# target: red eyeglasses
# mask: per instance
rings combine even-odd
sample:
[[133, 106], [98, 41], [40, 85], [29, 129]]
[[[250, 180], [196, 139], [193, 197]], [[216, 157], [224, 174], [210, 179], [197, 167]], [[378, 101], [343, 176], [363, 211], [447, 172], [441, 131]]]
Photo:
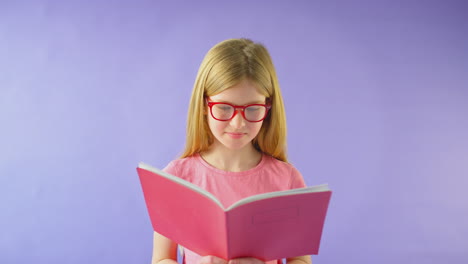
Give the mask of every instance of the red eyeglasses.
[[269, 110], [271, 109], [271, 105], [267, 104], [251, 104], [242, 106], [234, 105], [228, 103], [220, 102], [213, 102], [207, 101], [208, 106], [210, 109], [211, 116], [216, 120], [221, 121], [228, 121], [232, 119], [238, 112], [238, 110], [241, 110], [241, 113], [244, 119], [249, 122], [259, 122], [265, 119], [267, 115]]

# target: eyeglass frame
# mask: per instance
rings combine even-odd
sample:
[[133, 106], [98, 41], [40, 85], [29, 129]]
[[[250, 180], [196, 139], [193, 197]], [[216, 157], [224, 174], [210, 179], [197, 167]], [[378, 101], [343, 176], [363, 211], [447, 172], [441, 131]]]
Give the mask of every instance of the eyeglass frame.
[[[250, 104], [242, 106], [236, 105], [231, 104], [226, 102], [215, 102], [209, 101], [206, 98], [206, 102], [210, 110], [210, 113], [213, 118], [218, 121], [223, 121], [223, 122], [232, 120], [237, 114], [239, 111], [236, 109], [241, 109], [241, 114], [244, 119], [245, 120], [249, 122], [254, 123], [260, 122], [266, 119], [271, 108], [271, 104], [268, 103], [264, 104]], [[212, 107], [218, 104], [225, 104], [230, 106], [234, 108], [234, 111], [232, 116], [228, 119], [219, 119], [214, 116], [212, 111]], [[266, 108], [265, 114], [263, 118], [257, 121], [251, 121], [246, 118], [245, 113], [245, 109], [251, 106], [262, 106]]]

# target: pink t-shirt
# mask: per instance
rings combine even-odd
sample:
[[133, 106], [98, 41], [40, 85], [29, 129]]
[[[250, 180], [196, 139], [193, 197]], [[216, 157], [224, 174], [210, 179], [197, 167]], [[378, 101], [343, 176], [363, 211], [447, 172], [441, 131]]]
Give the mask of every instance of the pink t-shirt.
[[[218, 198], [224, 207], [228, 207], [240, 199], [257, 194], [268, 192], [284, 190], [305, 187], [305, 183], [302, 176], [298, 170], [288, 163], [280, 161], [268, 155], [264, 154], [259, 164], [255, 167], [246, 171], [240, 172], [231, 172], [218, 169], [210, 165], [198, 154], [187, 158], [175, 160], [169, 163], [164, 170], [164, 171], [188, 181], [208, 191]], [[184, 264], [196, 264], [200, 256], [186, 248], [184, 251]], [[275, 260], [269, 263], [276, 263]]]

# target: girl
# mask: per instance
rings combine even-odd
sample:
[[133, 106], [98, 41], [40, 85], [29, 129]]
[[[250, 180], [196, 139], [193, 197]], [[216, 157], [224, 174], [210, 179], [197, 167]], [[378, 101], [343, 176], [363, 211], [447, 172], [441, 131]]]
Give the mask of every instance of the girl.
[[[264, 46], [247, 39], [230, 39], [215, 45], [206, 55], [200, 67], [193, 90], [188, 113], [187, 134], [185, 151], [180, 159], [172, 161], [164, 170], [169, 173], [178, 176], [203, 188], [215, 195], [226, 207], [243, 198], [260, 193], [306, 187], [301, 175], [291, 164], [287, 163], [286, 152], [286, 122], [283, 102], [273, 64], [269, 54]], [[177, 264], [177, 244], [165, 237], [155, 232], [152, 264]], [[213, 256], [200, 256], [190, 250], [184, 249], [184, 264], [260, 264], [264, 262], [254, 258], [243, 258], [226, 260]], [[311, 256], [298, 256], [287, 260], [288, 264], [311, 264]], [[270, 262], [276, 264], [277, 260]]]

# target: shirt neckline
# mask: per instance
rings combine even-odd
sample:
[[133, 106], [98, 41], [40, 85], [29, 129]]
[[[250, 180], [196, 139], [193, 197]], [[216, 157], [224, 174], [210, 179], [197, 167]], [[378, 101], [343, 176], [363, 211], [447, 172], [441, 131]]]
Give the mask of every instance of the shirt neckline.
[[204, 160], [199, 153], [198, 153], [194, 156], [197, 161], [210, 170], [218, 174], [221, 174], [227, 176], [247, 176], [255, 173], [262, 169], [265, 163], [266, 163], [267, 155], [263, 153], [260, 161], [256, 166], [248, 170], [239, 172], [226, 171], [221, 169], [219, 169], [213, 166]]

